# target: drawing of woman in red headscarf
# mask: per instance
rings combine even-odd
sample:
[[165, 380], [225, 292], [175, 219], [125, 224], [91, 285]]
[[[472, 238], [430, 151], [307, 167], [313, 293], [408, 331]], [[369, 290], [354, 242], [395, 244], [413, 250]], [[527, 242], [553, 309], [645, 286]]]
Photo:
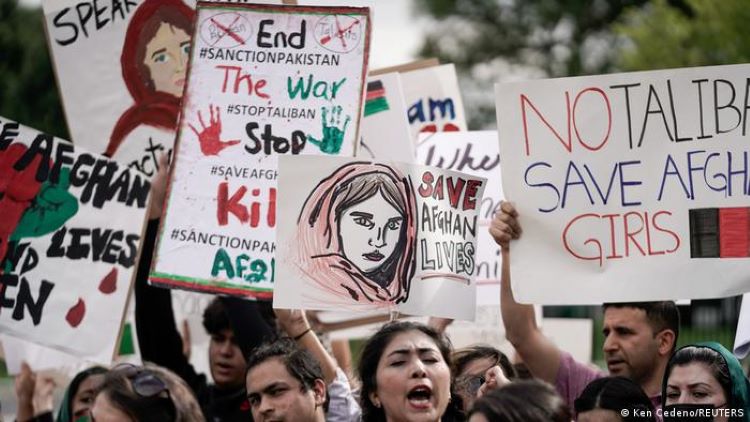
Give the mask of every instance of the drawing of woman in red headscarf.
[[398, 304], [407, 300], [416, 264], [416, 205], [412, 182], [397, 170], [387, 165], [364, 162], [355, 162], [344, 165], [318, 184], [307, 199], [299, 216], [297, 237], [300, 268], [315, 282], [315, 287], [333, 297], [344, 298], [349, 303], [372, 304]]
[[193, 29], [195, 11], [180, 0], [145, 0], [138, 8], [132, 17], [126, 33], [121, 59], [123, 79], [135, 103], [121, 115], [114, 128], [105, 152], [107, 156], [114, 156], [127, 136], [141, 124], [171, 131], [176, 129], [181, 97], [185, 83], [187, 66], [190, 50], [190, 39]]

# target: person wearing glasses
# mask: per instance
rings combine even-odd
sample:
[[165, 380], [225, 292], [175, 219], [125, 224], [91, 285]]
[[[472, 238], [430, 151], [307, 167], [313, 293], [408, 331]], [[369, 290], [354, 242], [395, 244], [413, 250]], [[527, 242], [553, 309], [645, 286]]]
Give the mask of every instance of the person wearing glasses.
[[91, 412], [91, 421], [114, 422], [174, 421], [178, 421], [176, 406], [172, 399], [167, 383], [153, 371], [146, 368], [125, 364], [114, 368], [107, 373], [97, 393]]
[[501, 351], [493, 347], [485, 345], [474, 345], [452, 352], [452, 372], [455, 378], [455, 390], [460, 397], [463, 411], [467, 413], [476, 400], [490, 390], [506, 384], [517, 378], [514, 368], [507, 356]]

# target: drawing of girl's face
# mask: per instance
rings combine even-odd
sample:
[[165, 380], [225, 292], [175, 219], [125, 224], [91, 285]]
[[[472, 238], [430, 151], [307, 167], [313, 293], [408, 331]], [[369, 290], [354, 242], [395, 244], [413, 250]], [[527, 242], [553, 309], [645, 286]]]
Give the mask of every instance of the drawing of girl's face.
[[398, 242], [404, 218], [400, 211], [384, 199], [383, 194], [379, 192], [373, 196], [345, 210], [342, 214], [339, 226], [339, 233], [343, 255], [363, 272], [370, 272], [375, 270], [386, 261], [393, 254]]
[[154, 36], [146, 46], [145, 64], [148, 69], [156, 91], [160, 91], [171, 94], [179, 98], [182, 94], [186, 76], [186, 70], [190, 47], [190, 38], [186, 32], [181, 29], [167, 23], [162, 23]]

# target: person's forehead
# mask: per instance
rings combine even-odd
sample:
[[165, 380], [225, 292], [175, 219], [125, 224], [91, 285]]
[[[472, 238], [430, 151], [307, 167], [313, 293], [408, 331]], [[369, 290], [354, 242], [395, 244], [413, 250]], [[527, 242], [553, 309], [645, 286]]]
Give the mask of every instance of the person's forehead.
[[276, 383], [283, 383], [289, 385], [297, 385], [298, 381], [290, 374], [281, 359], [275, 357], [266, 360], [249, 370], [246, 377], [248, 393], [261, 391], [270, 385]]
[[76, 395], [80, 394], [87, 391], [91, 391], [95, 389], [103, 382], [104, 378], [104, 374], [94, 374], [87, 377], [80, 383], [76, 392]]
[[489, 357], [481, 357], [479, 358], [473, 359], [466, 364], [463, 369], [460, 375], [481, 375], [485, 372], [490, 368], [496, 365], [496, 361]]
[[604, 322], [605, 326], [610, 325], [633, 326], [637, 325], [648, 324], [648, 320], [646, 312], [642, 309], [630, 307], [607, 307], [604, 312]]
[[398, 334], [392, 338], [390, 342], [386, 347], [384, 351], [384, 356], [388, 356], [390, 353], [401, 350], [405, 350], [411, 352], [417, 352], [421, 349], [429, 349], [439, 351], [439, 350], [434, 340], [426, 334], [418, 330], [410, 330]]
[[692, 362], [685, 365], [676, 365], [673, 367], [668, 380], [668, 385], [674, 385], [687, 386], [700, 383], [707, 384], [713, 386], [718, 386], [718, 382], [714, 377], [709, 367], [705, 364], [701, 362]]

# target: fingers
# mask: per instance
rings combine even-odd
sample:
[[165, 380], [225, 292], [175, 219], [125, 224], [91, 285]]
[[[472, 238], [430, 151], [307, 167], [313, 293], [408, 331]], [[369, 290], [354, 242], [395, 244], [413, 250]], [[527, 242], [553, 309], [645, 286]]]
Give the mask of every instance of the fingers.
[[513, 205], [510, 202], [504, 201], [501, 204], [499, 212], [496, 213], [490, 225], [489, 231], [500, 247], [507, 248], [511, 240], [518, 239], [522, 232], [520, 224], [518, 221], [518, 213]]
[[202, 120], [202, 115], [199, 109], [198, 113], [198, 117], [200, 124], [201, 122], [202, 129], [206, 129], [207, 126], [205, 124], [203, 118]]
[[215, 107], [216, 111], [216, 121], [215, 121], [220, 127], [221, 125], [221, 123], [220, 110], [218, 106]]
[[200, 137], [200, 133], [198, 131], [192, 124], [188, 123], [188, 125], [192, 130], [195, 134], [196, 136]]

